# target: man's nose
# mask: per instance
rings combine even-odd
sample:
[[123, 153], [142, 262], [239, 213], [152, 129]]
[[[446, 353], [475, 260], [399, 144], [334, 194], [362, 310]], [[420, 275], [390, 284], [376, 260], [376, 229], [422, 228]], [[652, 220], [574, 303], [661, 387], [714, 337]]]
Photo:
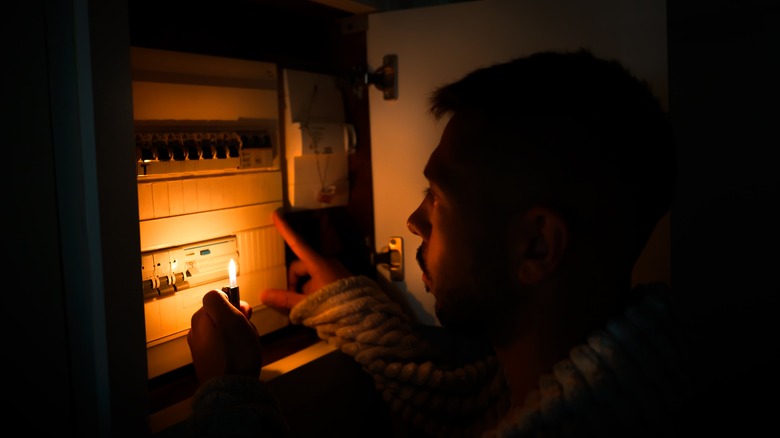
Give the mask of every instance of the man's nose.
[[422, 206], [419, 206], [408, 218], [406, 224], [407, 227], [410, 232], [415, 235], [424, 238], [425, 230], [423, 223], [422, 212], [421, 213]]
[[411, 233], [415, 235], [420, 236], [416, 226], [413, 224], [412, 220], [412, 216], [410, 216], [407, 220], [406, 225], [408, 229]]

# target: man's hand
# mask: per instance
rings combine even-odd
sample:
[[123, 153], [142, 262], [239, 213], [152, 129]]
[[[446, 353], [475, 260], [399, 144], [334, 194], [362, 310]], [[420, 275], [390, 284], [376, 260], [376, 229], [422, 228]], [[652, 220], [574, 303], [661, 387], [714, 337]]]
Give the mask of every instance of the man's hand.
[[[323, 257], [308, 245], [277, 212], [273, 212], [274, 223], [284, 239], [298, 258], [290, 264], [288, 272], [288, 290], [269, 289], [261, 292], [261, 299], [263, 303], [271, 307], [289, 310], [308, 295], [326, 285], [353, 275], [336, 259]], [[299, 287], [303, 294], [296, 292]]]
[[212, 289], [203, 296], [203, 306], [191, 317], [191, 328], [187, 338], [197, 376], [201, 383], [213, 377], [228, 374], [236, 374], [259, 377], [262, 363], [261, 345], [256, 327], [250, 322], [252, 310], [246, 301], [241, 301], [241, 311], [230, 304], [225, 293]]

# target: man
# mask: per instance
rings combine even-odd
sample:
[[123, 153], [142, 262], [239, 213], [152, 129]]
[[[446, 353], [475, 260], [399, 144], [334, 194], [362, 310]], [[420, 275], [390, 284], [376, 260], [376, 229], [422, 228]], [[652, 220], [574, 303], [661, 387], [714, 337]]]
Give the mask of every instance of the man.
[[[436, 316], [451, 333], [483, 335], [493, 349], [475, 354], [452, 354], [457, 344], [416, 331], [406, 315], [369, 278], [352, 276], [338, 262], [320, 257], [276, 214], [274, 223], [299, 259], [291, 263], [289, 291], [267, 290], [261, 294], [264, 304], [290, 310], [291, 322], [316, 328], [319, 336], [355, 358], [374, 378], [378, 390], [397, 412], [419, 429], [438, 436], [665, 436], [673, 433], [678, 413], [694, 392], [689, 375], [685, 329], [677, 324], [665, 285], [631, 286], [631, 270], [656, 224], [670, 208], [675, 182], [675, 147], [665, 113], [649, 87], [616, 62], [599, 59], [585, 50], [571, 53], [541, 53], [480, 69], [433, 93], [431, 111], [437, 119], [449, 118], [442, 137], [423, 171], [430, 184], [421, 205], [409, 216], [408, 228], [422, 239], [417, 255], [426, 289], [436, 297]], [[229, 309], [214, 291], [194, 317], [189, 339], [196, 369], [202, 382], [196, 403], [214, 386], [244, 369], [231, 363], [234, 356], [253, 363], [247, 352], [220, 346], [221, 319], [212, 315]], [[259, 388], [257, 363], [245, 384]], [[193, 419], [213, 424], [196, 405]], [[237, 310], [230, 319], [248, 331]], [[303, 294], [293, 292], [304, 277]], [[202, 374], [215, 360], [221, 365]]]

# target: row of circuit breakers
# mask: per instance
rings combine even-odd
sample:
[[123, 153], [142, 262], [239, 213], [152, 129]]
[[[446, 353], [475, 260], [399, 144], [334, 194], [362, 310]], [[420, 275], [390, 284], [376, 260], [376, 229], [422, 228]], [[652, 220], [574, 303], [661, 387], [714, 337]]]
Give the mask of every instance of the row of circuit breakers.
[[224, 238], [195, 243], [189, 245], [144, 253], [141, 257], [142, 283], [143, 294], [146, 301], [165, 297], [173, 294], [178, 291], [228, 278], [230, 259], [239, 265], [239, 258], [235, 236], [229, 236]]
[[239, 132], [235, 131], [161, 132], [136, 132], [135, 139], [137, 158], [139, 162], [203, 160], [234, 158], [239, 158], [241, 149], [252, 149], [273, 148], [271, 136], [266, 130]]

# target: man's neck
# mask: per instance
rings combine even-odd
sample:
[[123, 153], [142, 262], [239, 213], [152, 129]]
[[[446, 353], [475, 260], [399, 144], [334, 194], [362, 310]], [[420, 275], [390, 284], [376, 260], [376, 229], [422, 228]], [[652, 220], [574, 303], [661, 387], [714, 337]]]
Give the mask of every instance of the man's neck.
[[524, 309], [517, 309], [514, 318], [508, 318], [502, 323], [502, 327], [494, 327], [491, 341], [503, 369], [512, 393], [513, 404], [521, 405], [527, 394], [538, 386], [539, 378], [542, 374], [551, 372], [554, 364], [566, 358], [573, 347], [586, 341], [588, 336], [595, 330], [605, 325], [608, 319], [616, 312], [617, 294], [628, 292], [625, 286], [620, 288], [603, 285], [599, 287], [581, 287], [576, 290], [569, 290], [558, 288], [535, 292], [535, 299], [524, 302]]

